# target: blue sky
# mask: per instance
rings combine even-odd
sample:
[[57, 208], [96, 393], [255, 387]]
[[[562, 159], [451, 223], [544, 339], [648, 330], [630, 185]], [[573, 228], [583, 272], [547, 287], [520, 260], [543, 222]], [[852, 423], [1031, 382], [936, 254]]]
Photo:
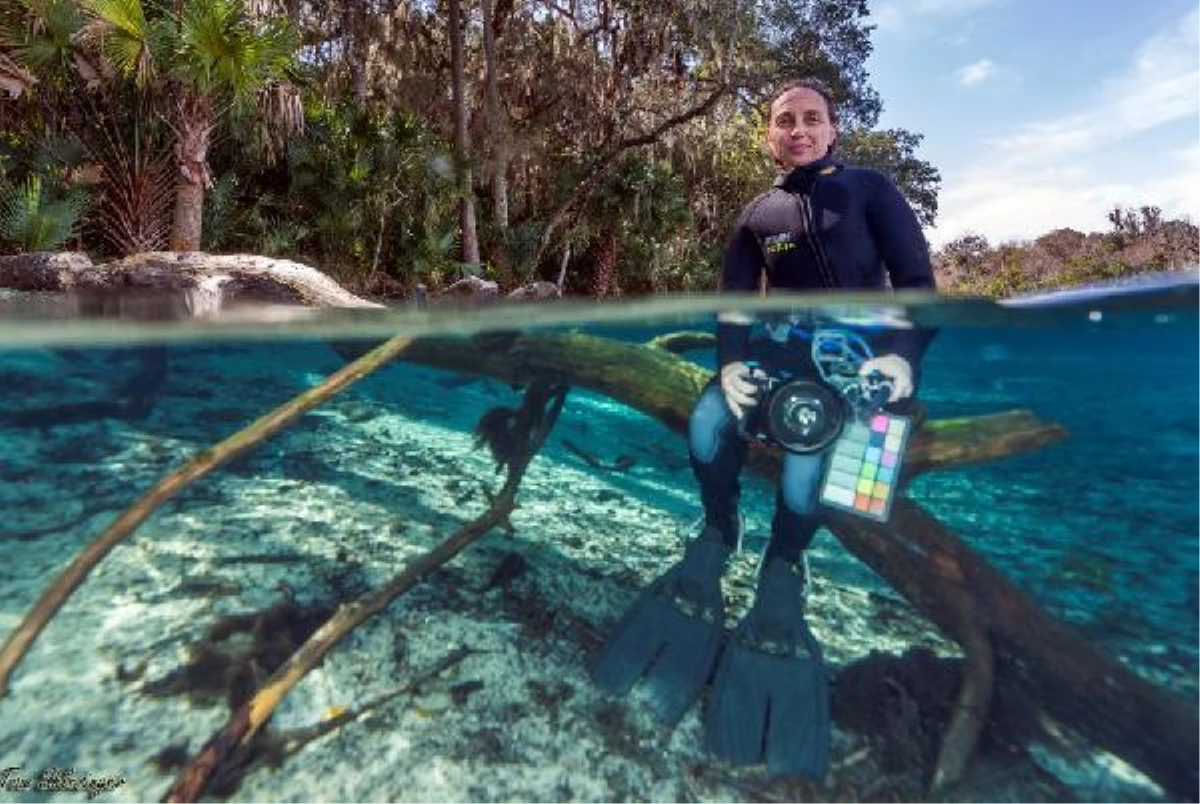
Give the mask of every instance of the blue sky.
[[942, 176], [937, 226], [927, 233], [934, 248], [968, 231], [984, 235], [992, 244], [1033, 239], [1058, 227], [1107, 232], [1107, 212], [1114, 206], [1159, 205], [1166, 216], [1200, 220], [1200, 15], [1195, 0], [870, 0], [874, 51], [866, 67], [885, 107], [879, 126], [905, 128], [925, 135], [917, 156], [936, 165]]

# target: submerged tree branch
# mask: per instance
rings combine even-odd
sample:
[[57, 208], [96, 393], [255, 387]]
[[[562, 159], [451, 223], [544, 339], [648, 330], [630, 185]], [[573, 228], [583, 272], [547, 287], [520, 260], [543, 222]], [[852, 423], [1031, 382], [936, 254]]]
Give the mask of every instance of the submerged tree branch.
[[[981, 702], [986, 692], [987, 650], [994, 651], [996, 683], [1013, 688], [1036, 708], [1147, 773], [1155, 782], [1183, 800], [1196, 800], [1200, 732], [1196, 710], [1096, 647], [1071, 625], [1054, 619], [993, 566], [913, 500], [903, 497], [897, 500], [887, 525], [835, 511], [828, 514], [829, 529], [850, 552], [874, 569], [939, 628], [968, 651], [968, 665], [958, 702]], [[953, 721], [949, 742], [971, 738], [969, 720]], [[943, 741], [943, 773], [948, 775], [959, 760], [946, 753], [956, 749]], [[986, 638], [987, 648], [975, 642]]]
[[506, 451], [492, 441], [493, 453], [499, 462], [509, 466], [506, 481], [488, 511], [458, 531], [436, 548], [413, 562], [397, 577], [384, 587], [341, 607], [289, 660], [269, 678], [253, 697], [234, 712], [224, 728], [207, 742], [193, 761], [179, 776], [163, 799], [169, 802], [193, 801], [198, 798], [223, 761], [261, 728], [287, 693], [345, 636], [492, 528], [505, 521], [515, 507], [516, 492], [530, 462], [540, 449], [561, 411], [567, 392], [567, 387], [541, 383], [528, 388], [522, 411], [508, 421], [520, 431], [521, 443], [516, 454]]
[[964, 639], [965, 665], [953, 712], [945, 732], [930, 786], [932, 793], [942, 793], [961, 781], [974, 754], [989, 714], [995, 686], [995, 654], [990, 642], [981, 628], [973, 628]]

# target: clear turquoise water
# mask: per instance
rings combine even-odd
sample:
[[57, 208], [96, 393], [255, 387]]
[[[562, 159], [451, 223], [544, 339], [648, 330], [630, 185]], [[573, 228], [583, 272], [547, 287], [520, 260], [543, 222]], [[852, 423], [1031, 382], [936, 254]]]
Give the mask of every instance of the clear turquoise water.
[[[1061, 619], [1193, 708], [1197, 702], [1200, 512], [1198, 507], [1200, 376], [1195, 282], [1170, 291], [1153, 290], [1008, 308], [954, 302], [917, 308], [918, 318], [941, 329], [927, 355], [922, 395], [934, 420], [1024, 408], [1071, 430], [1068, 441], [1002, 460], [924, 474], [908, 493]], [[0, 570], [0, 612], [8, 632], [60, 569], [119, 512], [181, 462], [314, 384], [344, 364], [325, 339], [375, 338], [408, 326], [412, 332], [481, 331], [537, 325], [638, 342], [668, 331], [711, 328], [711, 300], [686, 300], [677, 306], [605, 308], [585, 321], [586, 307], [558, 308], [540, 324], [531, 312], [386, 318], [346, 314], [301, 319], [295, 326], [257, 325], [251, 320], [226, 329], [127, 320], [47, 320], [51, 309], [8, 300], [0, 311], [0, 361], [0, 486], [7, 515], [0, 523], [0, 542], [10, 552], [6, 570]], [[222, 527], [261, 540], [264, 552], [301, 549], [266, 523], [300, 505], [349, 551], [388, 551], [388, 542], [358, 515], [339, 522], [338, 499], [366, 500], [389, 522], [402, 519], [444, 534], [465, 515], [417, 492], [426, 485], [465, 499], [495, 477], [472, 478], [456, 457], [483, 410], [517, 399], [504, 383], [398, 362], [364, 380], [272, 441], [182, 493], [146, 526], [136, 543], [145, 546], [167, 535], [155, 527], [167, 517], [205, 519], [244, 502], [248, 486], [271, 479], [290, 492], [254, 501], [262, 517], [242, 516]], [[698, 514], [684, 443], [659, 422], [590, 391], [576, 390], [538, 461], [600, 476], [612, 495], [600, 501], [619, 533], [623, 511], [659, 512], [659, 530], [629, 529], [628, 540], [657, 542], [668, 556], [677, 530]], [[164, 358], [167, 371], [142, 416], [112, 415], [103, 405], [145, 380], [138, 372]], [[564, 551], [568, 568], [602, 574], [621, 561], [619, 539], [578, 554]], [[836, 582], [863, 572], [826, 533], [816, 568]], [[569, 485], [557, 511], [551, 486], [538, 516], [560, 517], [569, 530], [588, 515], [574, 510]], [[769, 492], [752, 483], [745, 505], [752, 529], [769, 521]], [[633, 467], [619, 474], [588, 468], [566, 441], [607, 460], [633, 457]], [[115, 655], [134, 651], [136, 627], [127, 625], [95, 643]], [[79, 763], [91, 736], [76, 734], [51, 755]], [[141, 597], [170, 601], [174, 569], [160, 565], [161, 587]], [[10, 731], [0, 739], [5, 758], [30, 748]], [[39, 729], [37, 710], [20, 709], [21, 732]], [[536, 540], [539, 521], [526, 520], [517, 535]], [[41, 637], [53, 646], [73, 637], [50, 629]], [[710, 350], [687, 355], [711, 367]], [[88, 695], [84, 680], [62, 696]], [[542, 519], [546, 532], [563, 530], [564, 523]], [[219, 598], [211, 615], [233, 604]], [[562, 797], [537, 787], [526, 793]], [[238, 565], [223, 568], [236, 580]]]

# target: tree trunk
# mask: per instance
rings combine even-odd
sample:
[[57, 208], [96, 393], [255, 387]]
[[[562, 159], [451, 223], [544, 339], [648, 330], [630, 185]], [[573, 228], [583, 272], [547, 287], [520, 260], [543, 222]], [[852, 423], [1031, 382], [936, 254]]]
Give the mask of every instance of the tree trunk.
[[451, 44], [452, 68], [452, 89], [454, 109], [454, 146], [461, 164], [460, 185], [463, 196], [460, 205], [460, 222], [462, 238], [462, 260], [475, 265], [480, 262], [473, 193], [472, 171], [469, 165], [470, 147], [467, 122], [468, 116], [465, 88], [463, 37], [461, 14], [461, 0], [449, 0], [449, 29]]
[[201, 245], [204, 188], [182, 179], [177, 182], [175, 209], [170, 242], [170, 250], [177, 252], [201, 251]]
[[213, 117], [211, 100], [205, 96], [182, 92], [175, 100], [173, 127], [176, 135], [174, 155], [178, 172], [175, 209], [170, 241], [170, 250], [178, 252], [199, 251], [201, 246], [204, 193], [214, 185], [206, 162]]
[[351, 79], [351, 92], [356, 108], [361, 111], [367, 108], [367, 69], [364, 37], [362, 35], [362, 19], [363, 11], [361, 2], [355, 1], [346, 4], [343, 14], [343, 28], [345, 32], [345, 40], [350, 56], [347, 60]]
[[492, 148], [492, 190], [495, 221], [502, 233], [507, 233], [509, 215], [507, 174], [509, 158], [507, 114], [501, 103], [498, 82], [498, 59], [493, 24], [493, 0], [482, 0], [483, 18], [483, 43], [486, 73], [486, 92], [488, 128], [492, 133], [490, 144]]
[[620, 287], [618, 280], [617, 264], [618, 252], [618, 238], [615, 226], [609, 225], [601, 234], [594, 252], [593, 295], [598, 299], [619, 294]]

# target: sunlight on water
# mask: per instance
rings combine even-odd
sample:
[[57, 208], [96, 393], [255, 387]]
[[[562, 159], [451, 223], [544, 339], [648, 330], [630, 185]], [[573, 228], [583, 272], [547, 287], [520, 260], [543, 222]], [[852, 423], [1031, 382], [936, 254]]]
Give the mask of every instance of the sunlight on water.
[[[770, 317], [791, 313], [883, 321], [901, 314], [938, 333], [924, 358], [920, 394], [931, 427], [1007, 414], [1063, 435], [1035, 448], [1006, 430], [989, 435], [1011, 451], [923, 470], [903, 494], [1061, 624], [1144, 680], [1129, 701], [1085, 716], [1098, 737], [1085, 739], [1021, 703], [1022, 694], [1063, 697], [1007, 659], [963, 800], [1175, 800], [1193, 795], [1195, 760], [1161, 725], [1132, 737], [1120, 730], [1171, 710], [1187, 721], [1197, 711], [1200, 585], [1200, 358], [1197, 273], [1190, 272], [996, 303], [898, 294], [753, 298], [704, 295], [606, 303], [570, 302], [447, 308], [337, 310], [249, 307], [216, 313], [202, 302], [150, 296], [52, 296], [0, 293], [0, 542], [0, 630], [9, 635], [67, 563], [164, 477], [392, 336], [486, 336], [389, 364], [169, 499], [101, 562], [33, 643], [0, 702], [0, 746], [11, 767], [69, 767], [124, 782], [100, 800], [156, 800], [229, 714], [229, 698], [248, 691], [338, 605], [381, 586], [490, 505], [503, 478], [474, 435], [484, 413], [521, 403], [518, 373], [538, 334], [583, 333], [622, 356], [669, 332], [713, 333], [714, 312], [738, 309]], [[607, 699], [589, 681], [586, 662], [636, 593], [679, 557], [682, 536], [700, 512], [685, 439], [686, 418], [654, 396], [631, 406], [617, 366], [601, 365], [569, 392], [561, 417], [529, 467], [510, 517], [356, 631], [286, 697], [266, 730], [284, 764], [267, 769], [263, 753], [219, 800], [807, 800], [817, 794], [710, 762], [697, 707], [672, 731], [661, 728], [637, 702]], [[822, 530], [809, 553], [813, 579], [806, 615], [835, 676], [833, 794], [846, 800], [888, 778], [886, 793], [921, 801], [958, 682], [959, 645], [831, 530]], [[749, 471], [742, 476], [746, 551], [735, 556], [724, 588], [732, 622], [746, 610], [773, 513], [774, 486]], [[711, 340], [697, 336], [687, 350], [650, 365], [703, 379], [715, 364]], [[534, 336], [487, 376], [471, 361], [504, 354], [518, 333]], [[315, 726], [362, 705], [371, 711], [320, 738]], [[929, 559], [928, 578], [947, 582], [953, 568]], [[427, 675], [459, 647], [471, 651], [450, 669]]]

